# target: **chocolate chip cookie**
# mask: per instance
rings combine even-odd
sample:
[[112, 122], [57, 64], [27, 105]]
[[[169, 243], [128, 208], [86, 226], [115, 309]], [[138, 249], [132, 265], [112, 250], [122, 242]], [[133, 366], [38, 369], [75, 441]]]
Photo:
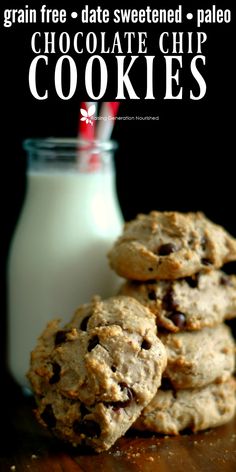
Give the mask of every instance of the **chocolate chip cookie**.
[[98, 451], [106, 450], [128, 429], [154, 396], [161, 382], [161, 376], [166, 364], [166, 353], [163, 345], [156, 335], [155, 317], [149, 310], [132, 298], [121, 296], [102, 301], [97, 297], [90, 303], [79, 308], [70, 323], [61, 329], [58, 320], [51, 321], [39, 339], [38, 343], [31, 356], [31, 366], [28, 376], [38, 403], [36, 414], [39, 421], [50, 429], [55, 435], [76, 445], [84, 442]]
[[197, 330], [207, 327], [211, 327], [221, 323], [224, 319], [228, 319], [236, 317], [236, 276], [228, 276], [224, 272], [217, 270], [213, 270], [207, 273], [201, 272], [190, 277], [173, 281], [151, 281], [143, 283], [130, 281], [126, 282], [121, 288], [120, 293], [124, 295], [132, 296], [151, 310], [155, 314], [158, 326], [172, 332], [176, 332], [184, 330]]
[[147, 430], [160, 433], [175, 435], [187, 428], [195, 432], [227, 423], [234, 416], [236, 403], [235, 394], [235, 380], [231, 378], [225, 382], [220, 384], [211, 384], [201, 389], [177, 390], [179, 391], [169, 390], [163, 390], [159, 389], [155, 397], [143, 411], [141, 415], [132, 427], [141, 430]]
[[219, 268], [225, 263], [236, 259], [236, 240], [221, 227], [208, 220], [203, 213], [191, 213], [183, 214], [176, 212], [158, 212], [154, 211], [147, 215], [140, 215], [134, 220], [125, 225], [124, 231], [115, 244], [108, 255], [111, 267], [121, 276], [128, 279], [144, 281], [152, 279], [174, 279], [193, 275], [201, 270], [209, 270], [213, 268]]
[[159, 335], [167, 351], [167, 366], [163, 376], [168, 378], [172, 385], [175, 389], [198, 388], [214, 382], [220, 383], [227, 379], [234, 372], [235, 366], [235, 344], [230, 330], [228, 326], [222, 324], [214, 328], [205, 328], [201, 331], [164, 334]]

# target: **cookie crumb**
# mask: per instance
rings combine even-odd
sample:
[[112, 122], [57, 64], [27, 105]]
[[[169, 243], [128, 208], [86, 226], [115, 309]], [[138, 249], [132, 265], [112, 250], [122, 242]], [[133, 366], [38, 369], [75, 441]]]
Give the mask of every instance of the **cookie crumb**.
[[116, 450], [116, 451], [113, 452], [115, 453], [109, 452], [109, 454], [111, 454], [116, 457], [118, 457], [122, 455], [122, 452], [120, 450]]
[[39, 457], [37, 455], [33, 454], [31, 456], [32, 459], [37, 459]]
[[147, 461], [152, 462], [154, 462], [154, 458], [152, 456], [148, 456], [150, 457], [147, 457]]
[[16, 466], [14, 465], [13, 464], [10, 468], [11, 471], [15, 471], [16, 470]]

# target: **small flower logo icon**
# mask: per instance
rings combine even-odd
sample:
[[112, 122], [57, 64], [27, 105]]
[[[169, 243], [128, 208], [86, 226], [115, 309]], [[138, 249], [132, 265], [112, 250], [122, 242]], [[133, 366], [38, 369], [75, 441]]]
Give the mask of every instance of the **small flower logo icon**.
[[92, 119], [95, 112], [95, 105], [91, 105], [88, 109], [88, 111], [82, 108], [80, 110], [82, 117], [80, 119], [81, 121], [85, 121], [87, 125], [88, 124], [91, 124], [89, 125], [93, 126], [93, 122]]

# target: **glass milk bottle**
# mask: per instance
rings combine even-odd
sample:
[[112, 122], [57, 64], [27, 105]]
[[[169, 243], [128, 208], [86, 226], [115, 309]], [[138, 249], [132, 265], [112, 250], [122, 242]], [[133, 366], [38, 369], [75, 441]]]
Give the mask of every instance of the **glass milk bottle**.
[[112, 141], [101, 143], [83, 143], [73, 139], [50, 139], [28, 140], [23, 144], [29, 155], [28, 174], [28, 187], [24, 206], [12, 242], [9, 259], [8, 276], [9, 297], [8, 332], [8, 363], [10, 371], [17, 382], [22, 386], [27, 386], [25, 375], [29, 367], [30, 353], [47, 322], [56, 317], [68, 321], [79, 304], [89, 301], [93, 294], [100, 294], [103, 298], [112, 295], [116, 292], [119, 283], [118, 279], [109, 267], [106, 255], [112, 244], [121, 231], [123, 222], [116, 194], [113, 155], [116, 146]]

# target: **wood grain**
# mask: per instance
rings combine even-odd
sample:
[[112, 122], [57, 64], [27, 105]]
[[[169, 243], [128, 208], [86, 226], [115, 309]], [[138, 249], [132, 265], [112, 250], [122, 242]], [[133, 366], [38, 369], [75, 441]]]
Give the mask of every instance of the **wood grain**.
[[221, 472], [232, 472], [236, 470], [236, 419], [224, 426], [196, 434], [184, 434], [178, 437], [164, 437], [152, 435], [128, 435], [117, 442], [110, 451], [100, 454], [93, 453], [89, 450], [74, 449], [67, 446], [54, 438], [36, 423], [32, 411], [34, 401], [30, 398], [24, 398], [17, 389], [12, 396], [12, 388], [8, 386], [5, 397], [1, 399], [3, 407], [2, 430], [0, 450], [0, 471], [5, 472], [13, 470], [17, 472], [132, 472]]

